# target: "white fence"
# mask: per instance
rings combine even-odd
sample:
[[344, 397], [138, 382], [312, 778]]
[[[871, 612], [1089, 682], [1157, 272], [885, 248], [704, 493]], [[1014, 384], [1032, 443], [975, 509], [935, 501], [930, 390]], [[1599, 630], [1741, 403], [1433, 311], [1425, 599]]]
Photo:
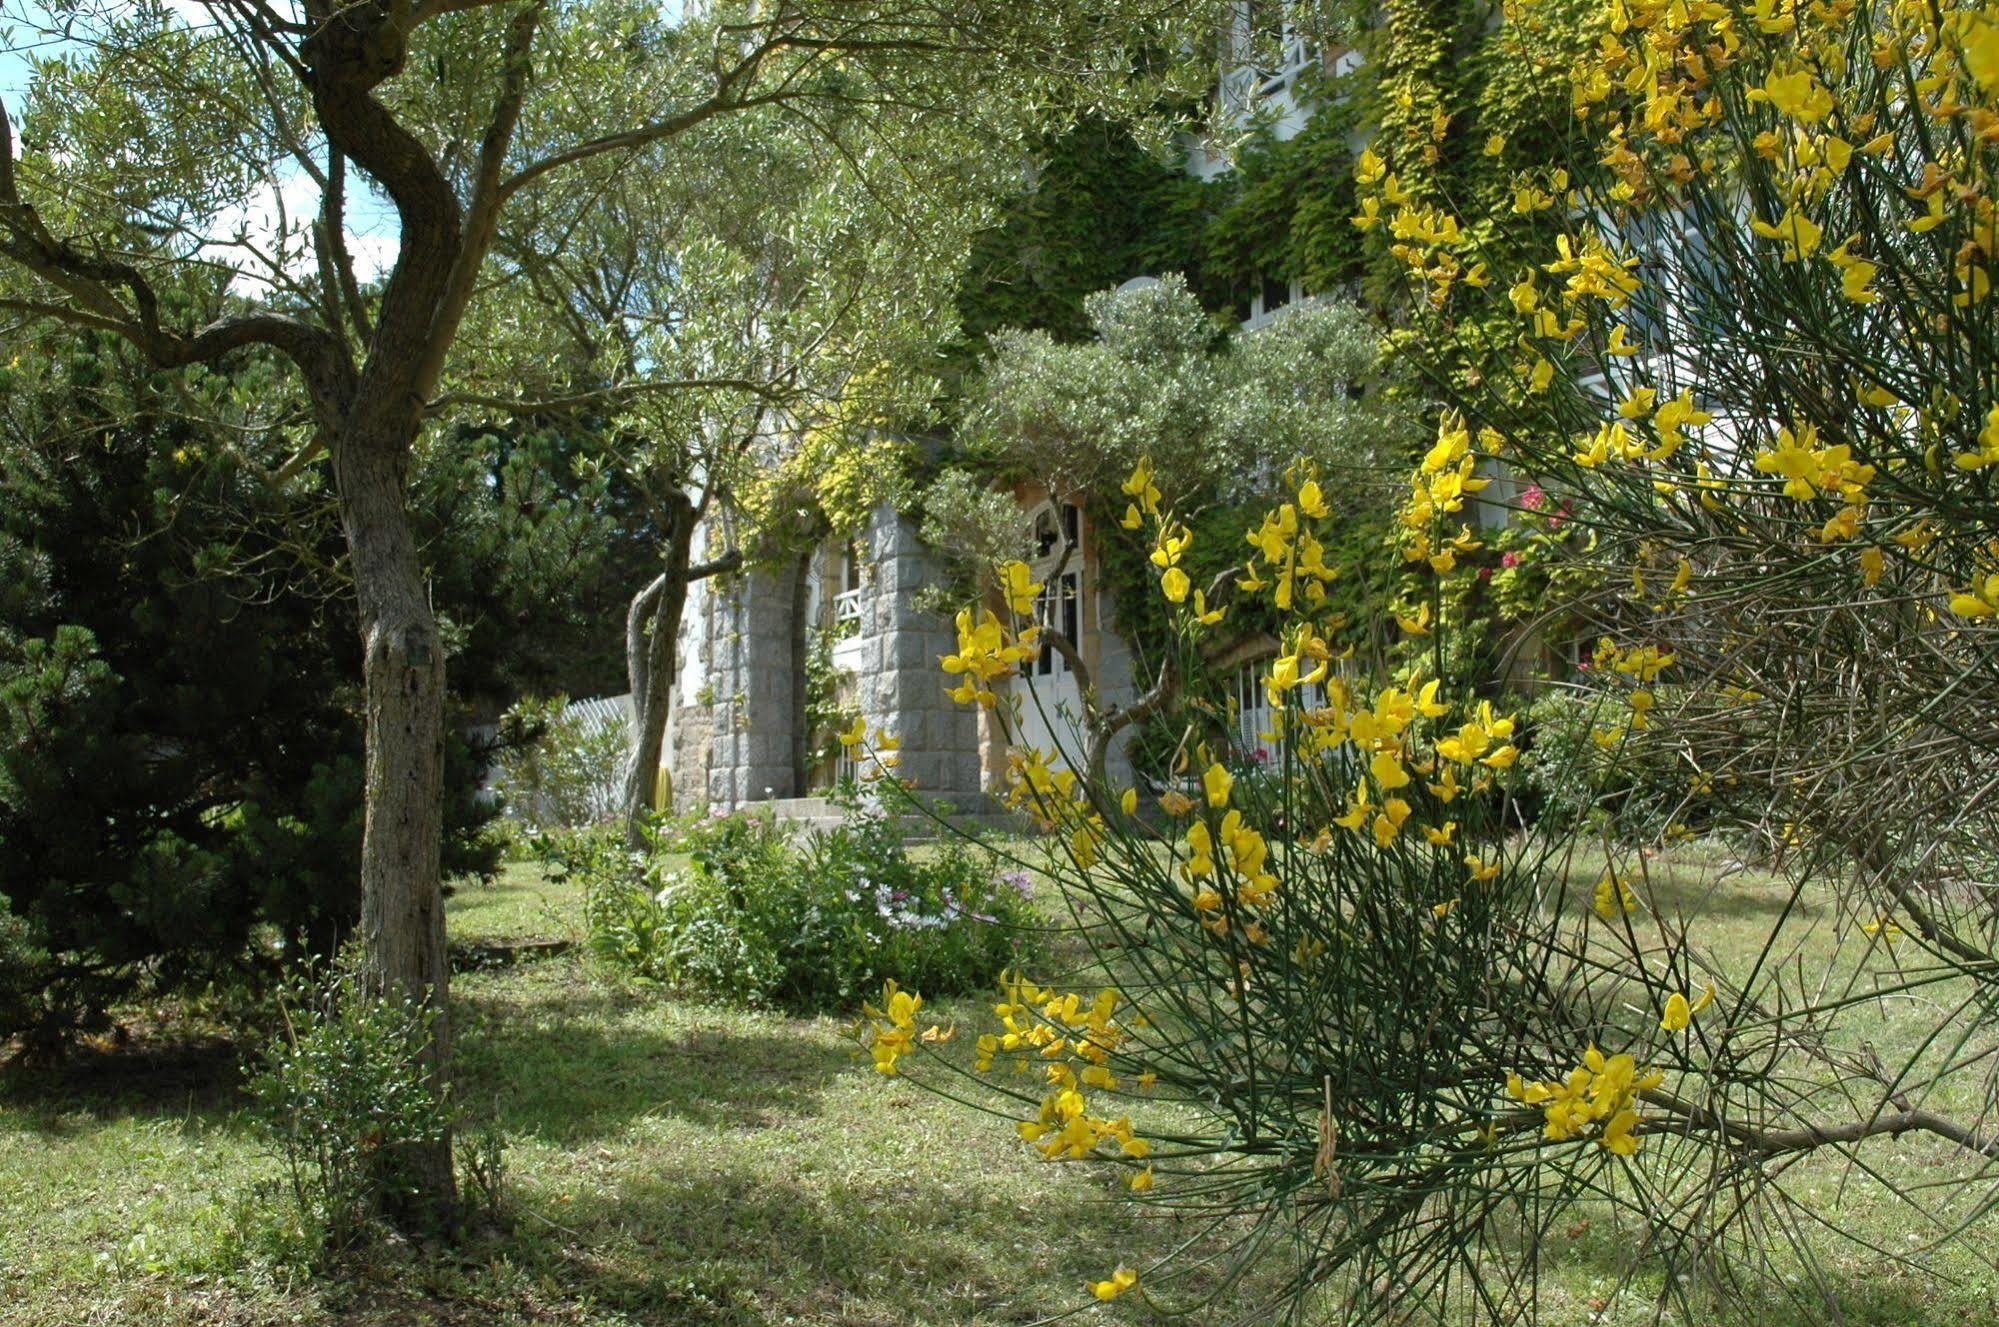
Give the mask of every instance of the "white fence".
[[599, 824], [612, 818], [620, 806], [634, 714], [631, 695], [585, 699], [569, 704], [549, 725], [542, 739], [531, 747], [502, 753], [489, 783], [504, 798], [508, 814], [535, 826]]

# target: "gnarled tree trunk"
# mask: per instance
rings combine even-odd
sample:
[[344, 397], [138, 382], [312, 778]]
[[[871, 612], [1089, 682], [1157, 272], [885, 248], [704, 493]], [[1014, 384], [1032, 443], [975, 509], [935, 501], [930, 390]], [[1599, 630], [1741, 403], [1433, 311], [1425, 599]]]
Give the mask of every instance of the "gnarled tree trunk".
[[[449, 979], [440, 870], [444, 755], [444, 657], [404, 497], [409, 447], [400, 439], [349, 438], [334, 446], [343, 524], [351, 556], [364, 654], [366, 793], [361, 885], [364, 980], [370, 992], [422, 1009], [431, 1021], [421, 1050], [423, 1070], [441, 1097], [447, 1085], [450, 1048]], [[389, 1215], [407, 1229], [446, 1229], [455, 1216], [456, 1190], [449, 1128], [432, 1142], [406, 1147], [387, 1159]]]
[[627, 617], [626, 652], [634, 715], [633, 750], [625, 771], [624, 802], [627, 844], [636, 851], [646, 846], [645, 826], [657, 803], [661, 756], [678, 666], [678, 638], [690, 586], [698, 581], [737, 570], [744, 563], [740, 549], [731, 549], [704, 563], [694, 564], [691, 557], [695, 533], [708, 506], [708, 492], [698, 502], [676, 488], [664, 502], [665, 543], [662, 572], [632, 600]]

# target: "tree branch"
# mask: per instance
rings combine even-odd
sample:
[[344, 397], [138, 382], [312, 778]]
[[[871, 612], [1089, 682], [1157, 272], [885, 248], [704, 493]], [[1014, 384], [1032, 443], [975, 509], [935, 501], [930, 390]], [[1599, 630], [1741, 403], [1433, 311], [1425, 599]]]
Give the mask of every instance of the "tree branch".
[[427, 343], [415, 373], [413, 389], [417, 396], [428, 396], [441, 377], [448, 352], [471, 301], [479, 273], [494, 236], [505, 197], [500, 191], [502, 170], [532, 75], [532, 46], [545, 6], [545, 0], [534, 0], [513, 17], [504, 47], [502, 81], [481, 145], [471, 199], [448, 279], [430, 325]]
[[[131, 264], [83, 252], [55, 237], [18, 191], [11, 125], [4, 102], [0, 102], [0, 252], [72, 298], [74, 306], [35, 300], [8, 300], [7, 307], [119, 333], [159, 367], [171, 368], [209, 361], [250, 345], [265, 344], [290, 357], [302, 371], [316, 408], [324, 412], [339, 408], [350, 395], [353, 375], [342, 344], [328, 332], [287, 314], [270, 311], [223, 316], [192, 332], [177, 332], [160, 326], [157, 296], [143, 275]], [[119, 287], [128, 293], [130, 305], [116, 293]]]

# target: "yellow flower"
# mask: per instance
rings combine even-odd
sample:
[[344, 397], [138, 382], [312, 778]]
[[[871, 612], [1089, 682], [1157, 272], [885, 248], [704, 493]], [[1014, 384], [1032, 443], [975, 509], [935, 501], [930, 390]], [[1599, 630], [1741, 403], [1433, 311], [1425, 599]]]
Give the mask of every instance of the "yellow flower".
[[1697, 1002], [1690, 1002], [1685, 994], [1678, 992], [1671, 993], [1665, 1004], [1660, 1026], [1664, 1031], [1676, 1033], [1686, 1030], [1690, 1025], [1694, 1016], [1714, 1000], [1715, 990], [1710, 983]]
[[1408, 785], [1412, 780], [1395, 753], [1389, 750], [1379, 750], [1373, 756], [1370, 763], [1370, 771], [1377, 785], [1385, 792], [1392, 791]]
[[1032, 581], [1030, 568], [1025, 562], [1014, 560], [999, 566], [998, 572], [1004, 596], [1009, 609], [1014, 615], [1024, 617], [1032, 613], [1036, 599], [1042, 588], [1042, 584]]
[[1999, 404], [1988, 410], [1985, 422], [1978, 436], [1979, 450], [1975, 452], [1965, 452], [1954, 454], [1953, 461], [1958, 468], [1973, 471], [1999, 463]]
[[1401, 798], [1389, 798], [1384, 805], [1382, 812], [1376, 816], [1371, 828], [1377, 846], [1385, 848], [1394, 841], [1411, 812], [1409, 804]]
[[1153, 468], [1150, 458], [1141, 459], [1122, 487], [1122, 491], [1135, 500], [1134, 504], [1148, 515], [1157, 515], [1162, 494], [1153, 481]]
[[1599, 1142], [1606, 1149], [1615, 1154], [1628, 1157], [1635, 1154], [1639, 1146], [1639, 1139], [1632, 1133], [1640, 1119], [1637, 1112], [1631, 1109], [1625, 1109], [1614, 1115], [1599, 1136]]
[[1211, 764], [1201, 777], [1208, 804], [1212, 807], [1222, 808], [1228, 804], [1234, 780], [1233, 775], [1219, 762]]
[[1999, 24], [1989, 16], [1981, 15], [1978, 20], [1968, 23], [1962, 39], [1962, 61], [1965, 68], [1988, 92], [1999, 90]]
[[1334, 823], [1346, 829], [1358, 832], [1366, 820], [1370, 809], [1368, 785], [1363, 781], [1356, 786], [1345, 812], [1341, 815], [1334, 817]]
[[1949, 601], [1950, 611], [1957, 616], [1974, 619], [1991, 617], [1999, 613], [1999, 573], [1976, 577], [1968, 589], [1953, 594]]
[[1153, 1166], [1148, 1164], [1140, 1171], [1133, 1175], [1129, 1183], [1130, 1190], [1134, 1192], [1146, 1192], [1154, 1189], [1155, 1179]]
[[1324, 499], [1320, 485], [1314, 480], [1307, 480], [1298, 490], [1297, 507], [1304, 516], [1316, 519], [1327, 516], [1330, 510]]
[[1176, 566], [1167, 569], [1161, 579], [1162, 592], [1169, 602], [1180, 603], [1185, 601], [1191, 589], [1191, 582], [1186, 572]]
[[1859, 236], [1849, 238], [1828, 254], [1828, 258], [1841, 272], [1843, 297], [1853, 303], [1877, 303], [1880, 295], [1871, 288], [1871, 283], [1879, 271], [1877, 265], [1850, 253], [1849, 248]]
[[1805, 124], [1815, 124], [1824, 119], [1834, 107], [1831, 93], [1806, 70], [1783, 75], [1773, 70], [1762, 89], [1752, 90], [1749, 94], [1750, 101], [1766, 101], [1780, 113]]
[[866, 724], [864, 716], [857, 716], [850, 727], [836, 734], [837, 739], [851, 754], [865, 742], [866, 734]]
[[[901, 990], [893, 980], [886, 982], [883, 991], [883, 1008], [878, 1008], [872, 1004], [864, 1005], [864, 1013], [873, 1026], [873, 1035], [869, 1048], [878, 1072], [891, 1076], [898, 1074], [897, 1061], [913, 1048], [918, 1038], [915, 1027], [915, 1018], [922, 1005], [921, 995]], [[931, 1028], [924, 1036], [924, 1040], [935, 1041], [944, 1039], [939, 1029]]]
[[1100, 1301], [1110, 1301], [1134, 1287], [1138, 1283], [1139, 1275], [1136, 1270], [1125, 1266], [1121, 1266], [1115, 1270], [1110, 1278], [1091, 1283], [1089, 1287], [1093, 1295]]
[[1784, 242], [1783, 260], [1787, 262], [1809, 259], [1817, 250], [1822, 238], [1822, 229], [1794, 208], [1789, 210], [1775, 224], [1753, 218], [1751, 228], [1758, 236]]

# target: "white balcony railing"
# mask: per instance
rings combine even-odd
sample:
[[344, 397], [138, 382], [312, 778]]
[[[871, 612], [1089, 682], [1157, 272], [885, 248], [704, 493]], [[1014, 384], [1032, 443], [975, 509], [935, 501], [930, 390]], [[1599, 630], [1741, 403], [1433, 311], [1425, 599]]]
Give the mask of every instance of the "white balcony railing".
[[851, 623], [858, 624], [862, 616], [862, 602], [863, 590], [859, 588], [840, 592], [834, 599], [834, 623], [837, 629]]

